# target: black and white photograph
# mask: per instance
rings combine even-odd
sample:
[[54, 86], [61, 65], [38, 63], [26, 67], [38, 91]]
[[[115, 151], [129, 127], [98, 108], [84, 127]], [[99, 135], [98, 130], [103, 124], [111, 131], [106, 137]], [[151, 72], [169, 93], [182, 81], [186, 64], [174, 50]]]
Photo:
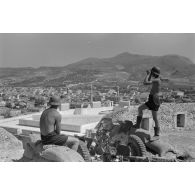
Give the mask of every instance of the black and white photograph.
[[39, 0], [0, 0], [0, 155], [0, 194], [9, 195], [15, 194], [26, 195], [44, 194], [49, 195], [59, 194], [82, 195], [113, 195], [134, 194], [138, 195], [193, 194], [194, 188], [194, 178], [193, 174], [195, 158], [195, 51], [194, 4], [193, 0], [135, 0]]
[[0, 161], [27, 162], [183, 162], [195, 160], [195, 40], [195, 33], [163, 33], [57, 33], [28, 33], [0, 34], [1, 46], [0, 83], [1, 145], [1, 151]]

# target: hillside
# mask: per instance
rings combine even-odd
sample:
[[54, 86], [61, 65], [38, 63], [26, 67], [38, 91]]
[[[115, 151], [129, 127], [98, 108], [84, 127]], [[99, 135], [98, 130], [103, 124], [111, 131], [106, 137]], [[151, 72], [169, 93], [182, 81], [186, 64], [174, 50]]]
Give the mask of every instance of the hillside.
[[67, 68], [69, 68], [73, 70], [77, 69], [85, 69], [98, 70], [102, 72], [116, 73], [117, 72], [124, 72], [128, 73], [130, 78], [136, 80], [138, 80], [142, 78], [145, 73], [145, 71], [155, 65], [159, 66], [161, 68], [163, 75], [170, 77], [178, 78], [189, 77], [193, 78], [195, 74], [195, 66], [192, 61], [185, 57], [176, 55], [156, 56], [150, 56], [131, 54], [126, 52], [118, 55], [111, 58], [97, 59], [99, 58], [89, 58], [79, 62], [72, 64], [68, 65]]
[[110, 58], [88, 58], [68, 65], [63, 67], [51, 67], [29, 68], [31, 67], [23, 68], [0, 68], [0, 77], [1, 83], [4, 83], [8, 85], [20, 86], [55, 85], [61, 85], [65, 82], [71, 82], [75, 83], [80, 82], [89, 82], [95, 80], [107, 81], [109, 80], [113, 81], [114, 80], [122, 81], [129, 80], [139, 80], [143, 78], [147, 69], [148, 69], [155, 65], [159, 66], [163, 75], [176, 81], [182, 82], [184, 79], [184, 83], [195, 82], [195, 66], [191, 60], [185, 57], [176, 55], [155, 56], [151, 56], [132, 54], [125, 52]]

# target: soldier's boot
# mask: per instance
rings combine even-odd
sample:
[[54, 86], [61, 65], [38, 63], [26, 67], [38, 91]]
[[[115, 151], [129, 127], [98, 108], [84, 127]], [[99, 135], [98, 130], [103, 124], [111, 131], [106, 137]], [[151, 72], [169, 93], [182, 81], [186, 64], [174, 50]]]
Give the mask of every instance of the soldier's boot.
[[155, 141], [160, 139], [160, 127], [154, 127], [154, 136], [149, 140], [151, 141]]

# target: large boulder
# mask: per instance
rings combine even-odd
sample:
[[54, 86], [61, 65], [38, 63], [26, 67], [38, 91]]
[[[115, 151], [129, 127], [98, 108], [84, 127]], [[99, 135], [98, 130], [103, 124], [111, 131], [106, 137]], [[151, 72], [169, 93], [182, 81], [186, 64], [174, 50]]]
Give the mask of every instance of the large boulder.
[[8, 161], [17, 160], [21, 158], [24, 152], [22, 142], [19, 140], [13, 135], [4, 129], [0, 127], [0, 161]]

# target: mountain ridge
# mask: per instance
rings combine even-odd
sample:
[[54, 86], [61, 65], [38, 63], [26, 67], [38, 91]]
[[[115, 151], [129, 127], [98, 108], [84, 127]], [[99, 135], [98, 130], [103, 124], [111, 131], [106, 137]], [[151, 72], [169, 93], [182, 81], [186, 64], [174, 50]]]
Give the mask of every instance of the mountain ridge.
[[170, 78], [178, 79], [182, 79], [188, 77], [189, 81], [194, 81], [195, 75], [195, 65], [191, 60], [186, 57], [174, 54], [165, 55], [161, 56], [156, 56], [133, 54], [128, 52], [124, 52], [119, 54], [112, 57], [106, 58], [98, 58], [94, 57], [86, 58], [77, 62], [69, 64], [65, 66], [51, 67], [40, 67], [36, 68], [30, 67], [21, 67], [17, 68], [7, 67], [0, 68], [0, 78], [1, 82], [7, 79], [14, 80], [10, 82], [16, 86], [19, 85], [23, 85], [28, 86], [28, 79], [31, 86], [34, 81], [36, 86], [36, 76], [38, 80], [37, 84], [42, 85], [48, 84], [53, 82], [57, 85], [67, 81], [76, 83], [77, 82], [88, 82], [99, 79], [102, 80], [115, 80], [119, 79], [119, 81], [128, 80], [139, 80], [143, 78], [147, 69], [149, 69], [154, 66], [158, 66], [161, 70], [163, 76]]

